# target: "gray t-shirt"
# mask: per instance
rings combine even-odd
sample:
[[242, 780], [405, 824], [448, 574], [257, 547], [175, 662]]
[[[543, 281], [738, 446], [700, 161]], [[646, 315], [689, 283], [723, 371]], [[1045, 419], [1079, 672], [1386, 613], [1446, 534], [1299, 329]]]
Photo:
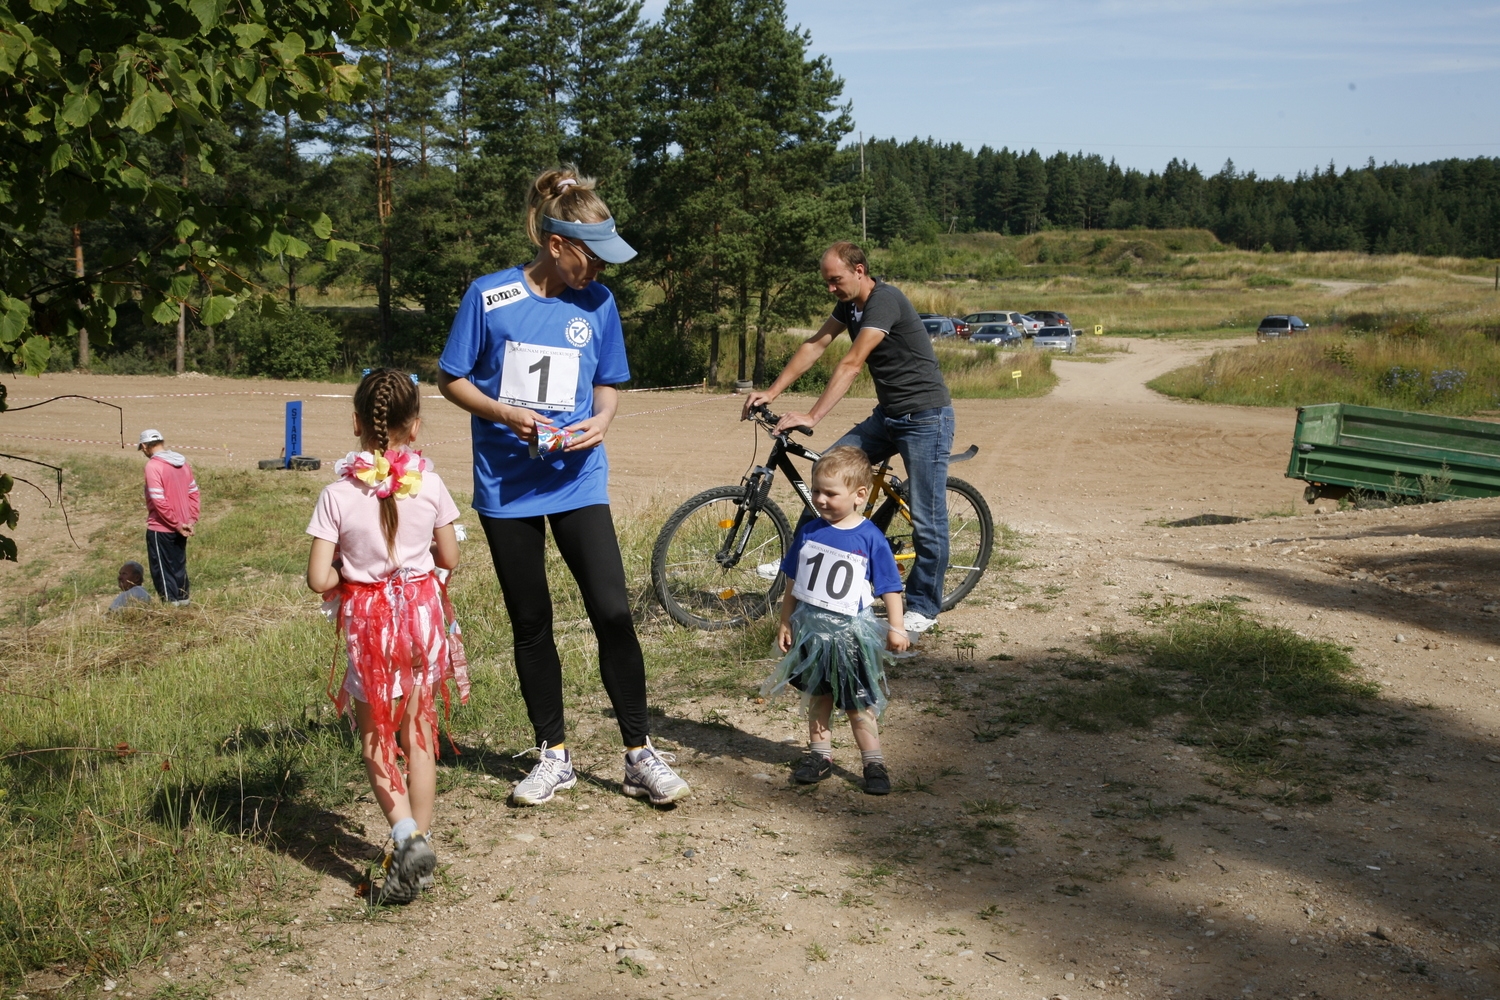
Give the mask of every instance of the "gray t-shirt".
[[108, 610], [114, 612], [123, 610], [134, 602], [151, 603], [151, 596], [142, 586], [136, 585], [118, 594], [112, 602]]
[[888, 416], [902, 416], [915, 412], [949, 405], [951, 401], [928, 334], [914, 307], [900, 290], [878, 281], [860, 312], [850, 302], [840, 302], [834, 308], [832, 316], [847, 328], [853, 341], [862, 329], [883, 330], [887, 334], [868, 356], [867, 362], [881, 407]]

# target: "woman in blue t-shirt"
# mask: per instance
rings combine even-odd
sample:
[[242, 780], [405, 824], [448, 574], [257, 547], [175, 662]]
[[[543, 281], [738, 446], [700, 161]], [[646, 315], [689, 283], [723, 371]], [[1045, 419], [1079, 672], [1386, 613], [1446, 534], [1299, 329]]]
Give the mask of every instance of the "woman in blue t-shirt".
[[550, 522], [555, 544], [580, 588], [598, 643], [601, 678], [615, 710], [626, 749], [624, 793], [660, 805], [686, 797], [691, 789], [650, 745], [644, 662], [631, 615], [623, 565], [608, 503], [608, 463], [602, 444], [618, 405], [617, 384], [630, 380], [619, 315], [611, 292], [595, 280], [607, 263], [625, 263], [636, 253], [616, 232], [609, 209], [595, 192], [594, 181], [568, 168], [549, 170], [536, 179], [528, 195], [527, 232], [539, 251], [532, 262], [477, 279], [465, 294], [440, 361], [439, 387], [444, 396], [473, 415], [474, 507], [484, 528], [512, 625], [516, 668], [541, 759], [511, 793], [516, 804], [538, 805], [577, 783], [565, 741], [562, 671], [552, 629], [553, 611], [544, 562], [545, 524]]

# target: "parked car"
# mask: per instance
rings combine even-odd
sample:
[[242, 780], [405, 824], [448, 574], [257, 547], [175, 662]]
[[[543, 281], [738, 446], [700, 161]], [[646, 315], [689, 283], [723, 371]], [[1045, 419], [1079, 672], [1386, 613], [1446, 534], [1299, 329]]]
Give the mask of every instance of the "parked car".
[[932, 316], [922, 320], [927, 333], [934, 339], [956, 337], [956, 329], [952, 320], [943, 316]]
[[1040, 322], [1044, 326], [1065, 326], [1071, 328], [1072, 324], [1065, 313], [1055, 311], [1037, 310], [1027, 314], [1033, 319]]
[[1006, 323], [1014, 326], [1028, 337], [1045, 324], [1016, 311], [987, 311], [968, 314], [963, 319], [970, 324]]
[[956, 334], [959, 338], [967, 340], [970, 336], [970, 325], [963, 319], [956, 317], [948, 317], [954, 325]]
[[1305, 333], [1311, 328], [1300, 318], [1293, 315], [1272, 315], [1264, 318], [1260, 323], [1256, 333], [1258, 338], [1281, 337]]
[[1038, 348], [1063, 350], [1071, 354], [1075, 349], [1077, 336], [1071, 327], [1062, 325], [1052, 325], [1041, 328], [1033, 337], [1033, 343]]
[[974, 328], [969, 338], [970, 343], [994, 344], [1001, 347], [1018, 346], [1024, 342], [1024, 335], [1021, 329], [1010, 323], [982, 323]]

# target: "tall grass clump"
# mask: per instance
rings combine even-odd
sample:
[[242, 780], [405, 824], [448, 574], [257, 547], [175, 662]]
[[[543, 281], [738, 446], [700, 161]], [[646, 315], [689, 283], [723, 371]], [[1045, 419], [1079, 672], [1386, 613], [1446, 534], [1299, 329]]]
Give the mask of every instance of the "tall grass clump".
[[1168, 373], [1149, 383], [1152, 388], [1169, 395], [1225, 404], [1291, 406], [1336, 402], [1458, 415], [1500, 407], [1500, 345], [1480, 330], [1443, 328], [1421, 318], [1382, 322], [1377, 332], [1327, 333], [1286, 341], [1278, 340], [1217, 352], [1201, 362]]

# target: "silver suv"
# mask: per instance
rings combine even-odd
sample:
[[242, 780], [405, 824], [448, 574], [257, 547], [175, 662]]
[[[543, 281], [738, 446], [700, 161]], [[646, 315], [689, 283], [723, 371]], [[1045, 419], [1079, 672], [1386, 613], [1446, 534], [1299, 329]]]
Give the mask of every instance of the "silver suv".
[[1002, 323], [1011, 325], [1022, 331], [1025, 336], [1031, 336], [1045, 324], [1022, 313], [1013, 311], [983, 311], [969, 314], [962, 319], [972, 327], [979, 324]]

